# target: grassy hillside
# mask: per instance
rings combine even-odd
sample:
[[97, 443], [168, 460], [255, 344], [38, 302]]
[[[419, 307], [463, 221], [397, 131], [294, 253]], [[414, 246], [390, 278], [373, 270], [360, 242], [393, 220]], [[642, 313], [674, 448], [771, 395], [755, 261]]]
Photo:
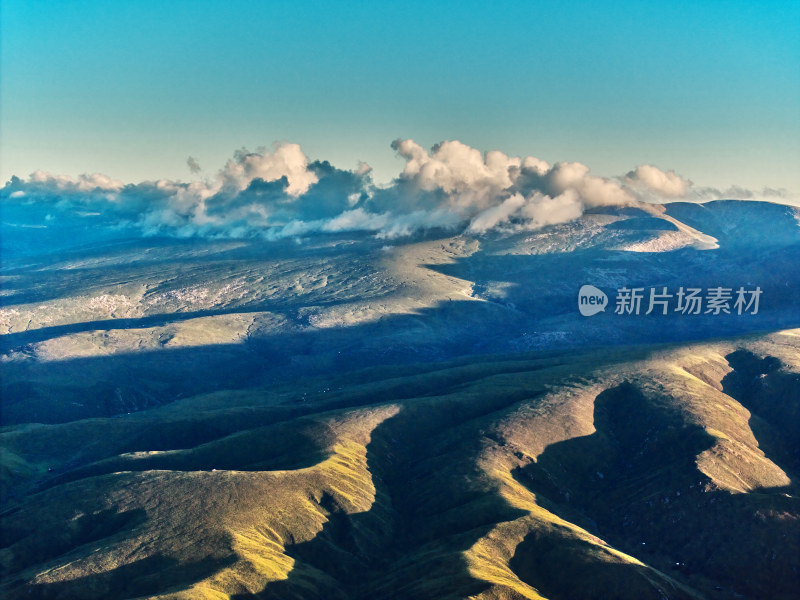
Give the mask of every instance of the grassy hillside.
[[246, 390], [221, 390], [116, 418], [93, 418], [58, 424], [16, 424], [2, 429], [2, 593], [7, 598], [317, 598], [546, 599], [597, 598], [797, 598], [800, 594], [800, 527], [798, 417], [800, 406], [800, 330], [730, 340], [678, 346], [470, 358], [426, 367], [379, 367], [342, 376]]

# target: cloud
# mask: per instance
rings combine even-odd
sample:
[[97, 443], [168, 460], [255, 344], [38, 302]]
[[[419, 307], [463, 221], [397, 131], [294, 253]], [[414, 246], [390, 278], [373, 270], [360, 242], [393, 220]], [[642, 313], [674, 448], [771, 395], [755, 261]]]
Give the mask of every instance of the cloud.
[[694, 202], [705, 202], [717, 200], [759, 200], [794, 205], [800, 205], [800, 196], [782, 188], [778, 189], [766, 187], [759, 190], [754, 190], [735, 185], [723, 189], [712, 187], [690, 185], [682, 199]]
[[498, 226], [498, 225], [507, 223], [513, 215], [519, 211], [526, 203], [525, 198], [520, 194], [514, 194], [503, 201], [499, 204], [488, 208], [481, 212], [473, 218], [469, 226], [468, 230], [476, 233], [483, 233]]
[[[787, 197], [785, 190], [765, 190], [760, 195], [738, 187], [724, 190], [697, 187], [672, 171], [664, 171], [652, 165], [641, 165], [620, 178], [594, 176], [587, 165], [576, 162], [550, 163], [534, 156], [514, 157], [497, 150], [483, 153], [457, 140], [444, 141], [427, 150], [410, 139], [397, 139], [390, 145], [405, 164], [394, 181], [381, 187], [372, 183], [370, 166], [362, 161], [352, 170], [340, 169], [323, 160], [310, 160], [296, 143], [275, 143], [271, 149], [239, 150], [214, 174], [201, 180], [186, 182], [165, 179], [129, 185], [101, 174], [84, 174], [75, 178], [35, 171], [26, 181], [14, 176], [0, 191], [0, 200], [5, 208], [13, 205], [49, 227], [94, 216], [94, 223], [140, 235], [231, 237], [260, 237], [271, 240], [326, 233], [367, 232], [380, 238], [394, 239], [436, 229], [482, 235], [492, 232], [508, 233], [535, 229], [579, 218], [587, 208], [602, 206], [632, 206], [644, 200], [655, 202], [679, 198], [698, 201], [730, 197]], [[189, 157], [186, 164], [193, 173], [201, 171], [196, 159]]]
[[798, 197], [785, 189], [777, 189], [766, 187], [760, 190], [753, 190], [736, 185], [732, 185], [726, 188], [720, 188], [705, 186], [697, 186], [690, 180], [682, 177], [672, 170], [664, 171], [653, 165], [644, 164], [627, 173], [622, 180], [623, 185], [635, 194], [639, 200], [658, 203], [668, 201], [680, 200], [692, 202], [705, 202], [717, 200], [755, 200], [776, 201], [792, 204], [797, 203]]
[[308, 168], [308, 159], [298, 144], [288, 143], [274, 145], [272, 154], [263, 148], [251, 153], [243, 148], [237, 151], [220, 172], [219, 179], [224, 190], [242, 191], [254, 180], [274, 181], [285, 177], [287, 182], [286, 193], [296, 197], [306, 192], [310, 186], [318, 181], [317, 175]]
[[[523, 216], [522, 204], [548, 205], [540, 200], [545, 197], [554, 198], [570, 193], [552, 206], [568, 204], [572, 207], [567, 213], [574, 214], [577, 206], [625, 205], [637, 201], [636, 195], [615, 180], [591, 175], [589, 167], [578, 162], [561, 162], [554, 165], [534, 156], [512, 157], [496, 150], [484, 154], [458, 141], [446, 141], [434, 146], [430, 153], [413, 141], [398, 139], [391, 145], [406, 164], [397, 181], [418, 198], [418, 204], [434, 203], [439, 207], [445, 207], [470, 220], [472, 231], [486, 231], [485, 222], [503, 223], [517, 215]], [[427, 198], [427, 202], [420, 202], [419, 198]]]
[[392, 148], [407, 162], [399, 179], [413, 184], [418, 190], [430, 192], [441, 191], [449, 206], [457, 212], [468, 212], [474, 209], [485, 209], [497, 201], [498, 196], [512, 185], [510, 167], [520, 168], [521, 159], [509, 157], [498, 151], [487, 152], [484, 157], [481, 152], [458, 141], [446, 141], [436, 145], [430, 154], [412, 140], [397, 139], [392, 144]]
[[783, 188], [775, 189], [776, 188], [764, 187], [761, 193], [763, 197], [768, 198], [775, 198], [786, 199], [791, 197], [790, 193], [787, 189]]
[[583, 205], [576, 191], [568, 190], [555, 198], [542, 194], [536, 194], [522, 207], [521, 212], [527, 223], [527, 229], [535, 229], [546, 226], [575, 220], [583, 214]]
[[644, 164], [637, 167], [626, 175], [626, 181], [633, 186], [641, 186], [663, 197], [673, 198], [686, 196], [687, 192], [692, 184], [692, 182], [681, 177], [672, 170], [665, 172], [652, 165]]
[[389, 215], [385, 214], [378, 214], [370, 213], [359, 207], [357, 209], [346, 211], [324, 223], [323, 230], [329, 232], [358, 231], [379, 231], [383, 229], [387, 226], [389, 219]]
[[115, 192], [120, 190], [124, 185], [121, 181], [115, 180], [105, 175], [97, 173], [89, 174], [82, 174], [76, 179], [63, 175], [52, 175], [41, 170], [37, 170], [30, 175], [29, 182], [34, 188], [41, 189], [55, 188], [64, 191], [73, 192], [93, 192], [97, 191], [106, 192]]
[[190, 156], [187, 159], [187, 165], [191, 173], [194, 174], [200, 173], [202, 170], [197, 160]]
[[543, 227], [575, 220], [583, 214], [585, 206], [576, 191], [571, 189], [558, 196], [552, 197], [537, 191], [525, 199], [521, 194], [516, 194], [508, 198], [498, 205], [479, 213], [471, 222], [467, 230], [473, 233], [485, 233], [490, 230], [497, 230], [514, 232], [537, 229]]

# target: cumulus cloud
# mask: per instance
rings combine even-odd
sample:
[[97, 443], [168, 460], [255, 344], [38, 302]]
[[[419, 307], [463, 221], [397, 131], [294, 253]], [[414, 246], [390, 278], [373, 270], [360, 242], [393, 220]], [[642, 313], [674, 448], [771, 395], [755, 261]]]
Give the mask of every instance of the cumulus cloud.
[[626, 175], [626, 179], [628, 183], [634, 186], [642, 186], [664, 197], [674, 198], [686, 196], [688, 190], [692, 182], [679, 176], [672, 170], [665, 172], [658, 168], [652, 165], [644, 164], [637, 167]]
[[472, 232], [483, 233], [500, 225], [508, 222], [514, 214], [518, 214], [520, 209], [526, 204], [526, 199], [520, 194], [514, 194], [504, 200], [499, 204], [490, 207], [477, 214], [472, 220], [468, 229]]
[[535, 156], [513, 157], [496, 150], [484, 154], [458, 141], [448, 141], [438, 144], [429, 152], [411, 140], [397, 140], [391, 145], [406, 164], [398, 179], [399, 187], [405, 186], [405, 195], [415, 197], [415, 207], [445, 208], [469, 222], [467, 230], [474, 233], [484, 233], [493, 229], [516, 231], [541, 227], [578, 218], [586, 208], [607, 205], [629, 205], [637, 201], [636, 194], [617, 181], [592, 175], [588, 166], [575, 162], [560, 162], [553, 165]]
[[63, 175], [52, 175], [41, 170], [37, 170], [30, 175], [29, 182], [35, 189], [45, 189], [52, 188], [72, 192], [90, 192], [101, 191], [106, 192], [111, 191], [115, 192], [120, 190], [124, 185], [121, 181], [115, 180], [105, 175], [97, 173], [89, 174], [82, 174], [77, 178], [73, 178]]
[[550, 225], [571, 221], [580, 217], [584, 211], [584, 205], [578, 193], [571, 189], [555, 197], [549, 196], [540, 192], [536, 192], [526, 198], [519, 194], [511, 196], [498, 205], [491, 207], [480, 213], [471, 221], [467, 231], [474, 233], [485, 233], [490, 230], [498, 230], [514, 232], [536, 229]]
[[255, 180], [272, 181], [286, 179], [286, 193], [291, 196], [298, 196], [308, 191], [309, 187], [318, 181], [318, 177], [309, 167], [309, 161], [298, 144], [286, 143], [275, 145], [271, 153], [262, 148], [255, 152], [249, 152], [244, 148], [236, 152], [233, 159], [229, 160], [218, 176], [224, 190], [242, 191]]
[[399, 178], [412, 183], [421, 191], [442, 191], [448, 204], [456, 211], [468, 211], [475, 208], [484, 209], [493, 204], [501, 193], [512, 185], [510, 167], [520, 168], [521, 160], [517, 158], [511, 158], [498, 151], [487, 152], [485, 156], [479, 151], [458, 141], [446, 141], [436, 145], [430, 154], [411, 139], [405, 140], [397, 139], [392, 144], [392, 148], [407, 162]]
[[[74, 178], [35, 171], [26, 181], [14, 176], [0, 192], [0, 201], [46, 215], [48, 227], [66, 219], [97, 215], [110, 227], [123, 228], [146, 235], [287, 238], [323, 233], [368, 232], [380, 238], [391, 239], [436, 229], [482, 235], [491, 232], [520, 232], [578, 219], [588, 207], [633, 205], [643, 200], [659, 202], [669, 199], [709, 200], [724, 197], [754, 197], [749, 190], [698, 188], [672, 171], [664, 171], [652, 165], [640, 165], [619, 179], [594, 176], [587, 165], [575, 162], [550, 163], [534, 156], [513, 157], [496, 150], [483, 153], [457, 140], [444, 141], [427, 150], [410, 139], [399, 139], [390, 144], [405, 165], [390, 185], [376, 186], [371, 181], [371, 167], [362, 161], [352, 170], [342, 170], [325, 161], [311, 161], [296, 143], [280, 143], [251, 152], [243, 147], [213, 175], [190, 183], [165, 179], [129, 185], [100, 174], [87, 174]], [[201, 171], [196, 159], [189, 157], [186, 164], [193, 173]], [[764, 190], [776, 198], [786, 191]]]
[[540, 193], [536, 194], [522, 207], [521, 212], [527, 223], [527, 229], [534, 229], [550, 225], [566, 222], [577, 219], [582, 215], [583, 207], [577, 192], [573, 190], [567, 190], [562, 194], [553, 198]]

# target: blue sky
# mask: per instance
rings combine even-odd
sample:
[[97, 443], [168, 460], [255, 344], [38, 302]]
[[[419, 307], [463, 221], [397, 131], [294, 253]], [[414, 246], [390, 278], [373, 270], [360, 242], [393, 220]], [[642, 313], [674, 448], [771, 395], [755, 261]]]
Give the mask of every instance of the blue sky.
[[163, 177], [191, 180], [185, 159], [191, 154], [209, 174], [220, 168], [236, 148], [266, 146], [279, 139], [299, 143], [308, 155], [350, 170], [362, 159], [373, 166], [376, 180], [388, 180], [404, 167], [389, 146], [396, 137], [412, 138], [424, 146], [454, 138], [479, 149], [587, 163], [597, 175], [621, 175], [643, 162], [674, 170], [701, 185], [787, 188], [800, 191], [800, 2], [336, 2], [72, 1], [2, 0], [1, 126], [2, 180], [38, 169], [71, 175], [98, 171], [128, 182]]

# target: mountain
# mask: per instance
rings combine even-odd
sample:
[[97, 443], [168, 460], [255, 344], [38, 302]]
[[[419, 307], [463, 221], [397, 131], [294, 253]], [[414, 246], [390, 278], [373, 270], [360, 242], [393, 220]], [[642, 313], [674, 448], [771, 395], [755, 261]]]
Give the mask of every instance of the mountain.
[[[800, 230], [796, 208], [765, 203], [725, 202], [595, 208], [579, 220], [530, 232], [470, 236], [438, 231], [399, 241], [360, 235], [318, 235], [286, 241], [142, 238], [121, 230], [89, 240], [39, 228], [24, 228], [22, 251], [3, 254], [0, 320], [2, 363], [0, 590], [9, 598], [585, 598], [796, 598], [800, 593], [800, 413]], [[730, 289], [729, 313], [675, 311], [679, 288]], [[579, 312], [578, 290], [588, 283], [609, 296], [605, 310], [587, 318]], [[643, 289], [640, 314], [615, 311], [622, 289]], [[736, 289], [760, 290], [758, 309], [735, 310]], [[648, 292], [670, 294], [668, 312], [647, 312]]]
[[[691, 341], [797, 327], [800, 303], [796, 292], [800, 270], [800, 233], [796, 209], [765, 203], [730, 201], [697, 206], [684, 204], [596, 209], [576, 221], [522, 234], [480, 236], [438, 234], [392, 242], [367, 236], [322, 235], [284, 241], [148, 238], [105, 240], [52, 253], [3, 255], [0, 351], [4, 361], [2, 424], [54, 422], [124, 413], [154, 407], [191, 394], [342, 372], [361, 366], [438, 362], [460, 356], [605, 346]], [[762, 290], [757, 313], [683, 314], [675, 310], [679, 288]], [[644, 298], [639, 316], [612, 311], [616, 290], [626, 287], [672, 294], [669, 315], [657, 309], [647, 316], [648, 298]], [[587, 319], [578, 312], [577, 293], [583, 284], [595, 285], [610, 296], [608, 309]], [[41, 229], [31, 229], [31, 247], [48, 248], [36, 241]], [[684, 213], [687, 225], [669, 213]], [[726, 235], [720, 223], [729, 223], [732, 235]], [[741, 232], [750, 224], [751, 238]]]
[[800, 329], [770, 335], [670, 347], [645, 347], [594, 353], [577, 352], [465, 359], [422, 369], [382, 368], [259, 389], [205, 394], [118, 418], [94, 418], [53, 425], [33, 424], [6, 429], [3, 435], [7, 509], [3, 512], [5, 592], [7, 598], [249, 598], [666, 598], [795, 598], [800, 591], [796, 577], [800, 544], [798, 412], [800, 405]]

